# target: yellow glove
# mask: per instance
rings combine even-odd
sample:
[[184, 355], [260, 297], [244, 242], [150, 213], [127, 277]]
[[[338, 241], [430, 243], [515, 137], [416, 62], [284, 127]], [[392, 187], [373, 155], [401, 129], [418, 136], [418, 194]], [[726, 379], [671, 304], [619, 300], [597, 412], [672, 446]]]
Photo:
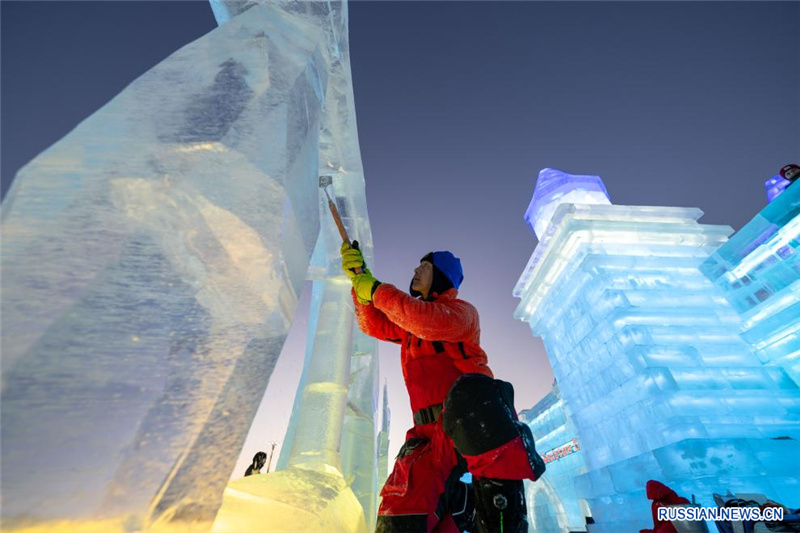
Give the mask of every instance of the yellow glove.
[[351, 281], [355, 291], [356, 296], [359, 302], [364, 305], [368, 305], [372, 300], [373, 295], [378, 286], [381, 284], [372, 274], [367, 271], [361, 274], [355, 275]]
[[357, 241], [353, 241], [353, 246], [346, 242], [343, 243], [340, 252], [342, 259], [342, 268], [345, 273], [352, 281], [355, 276], [357, 276], [356, 269], [360, 268], [363, 274], [371, 272], [366, 267], [361, 251], [358, 249]]

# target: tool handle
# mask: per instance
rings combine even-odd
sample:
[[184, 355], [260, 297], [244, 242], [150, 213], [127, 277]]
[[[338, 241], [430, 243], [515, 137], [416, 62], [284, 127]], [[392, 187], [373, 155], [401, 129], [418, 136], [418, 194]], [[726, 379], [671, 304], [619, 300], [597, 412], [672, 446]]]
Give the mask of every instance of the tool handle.
[[[336, 224], [338, 230], [343, 241], [349, 243], [351, 247], [357, 250], [359, 249], [358, 241], [355, 240], [351, 243], [345, 227], [342, 221], [337, 208], [325, 189], [329, 204], [329, 208]], [[355, 274], [361, 274], [364, 270], [359, 267], [352, 269]]]
[[343, 242], [349, 242], [349, 238], [336, 206], [330, 198], [328, 200], [329, 204], [329, 208], [331, 212]]
[[[358, 241], [357, 240], [353, 240], [350, 245], [351, 247], [352, 248], [356, 250], [360, 250], [360, 246]], [[361, 274], [363, 271], [363, 269], [359, 267], [355, 267], [357, 268], [351, 269], [357, 274]]]

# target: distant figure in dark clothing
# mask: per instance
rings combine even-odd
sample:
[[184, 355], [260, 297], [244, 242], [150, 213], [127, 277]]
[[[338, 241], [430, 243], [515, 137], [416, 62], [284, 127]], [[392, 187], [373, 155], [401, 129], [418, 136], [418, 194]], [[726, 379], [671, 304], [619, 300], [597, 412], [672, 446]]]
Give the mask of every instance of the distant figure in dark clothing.
[[261, 468], [265, 465], [267, 458], [266, 452], [259, 451], [254, 455], [252, 463], [246, 470], [245, 477], [255, 474], [260, 474]]
[[788, 164], [781, 168], [780, 173], [781, 177], [791, 182], [793, 182], [800, 179], [800, 167], [796, 164]]

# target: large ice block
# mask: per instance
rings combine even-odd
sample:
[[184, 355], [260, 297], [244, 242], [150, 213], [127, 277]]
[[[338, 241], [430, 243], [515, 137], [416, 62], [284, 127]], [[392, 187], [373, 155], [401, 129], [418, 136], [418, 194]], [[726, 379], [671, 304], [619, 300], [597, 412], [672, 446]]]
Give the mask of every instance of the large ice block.
[[[634, 531], [652, 522], [644, 490], [647, 479], [659, 479], [685, 495], [695, 494], [701, 503], [711, 505], [713, 491], [761, 492], [790, 506], [800, 504], [800, 477], [792, 458], [800, 455], [800, 390], [781, 366], [765, 367], [749, 343], [739, 336], [743, 318], [700, 269], [705, 260], [727, 240], [731, 228], [698, 224], [699, 209], [575, 204], [562, 200], [554, 211], [514, 292], [521, 300], [514, 316], [530, 323], [534, 335], [542, 337], [564, 401], [572, 416], [589, 471], [575, 478], [578, 495], [587, 499], [597, 523], [591, 531]], [[582, 176], [575, 179], [578, 189], [587, 180]]]
[[[56, 522], [68, 530], [89, 529], [102, 522], [105, 531], [184, 523], [207, 527], [213, 519], [237, 455], [282, 346], [320, 229], [319, 159], [355, 139], [332, 143], [330, 114], [343, 111], [324, 107], [343, 87], [330, 85], [327, 30], [280, 6], [259, 5], [167, 58], [19, 172], [2, 208], [2, 464], [3, 528], [47, 526]], [[351, 175], [337, 182], [339, 197], [360, 189], [361, 197], [342, 200], [367, 247], [370, 243], [359, 162], [342, 160], [335, 169]], [[332, 263], [337, 245], [331, 241], [324, 263]]]

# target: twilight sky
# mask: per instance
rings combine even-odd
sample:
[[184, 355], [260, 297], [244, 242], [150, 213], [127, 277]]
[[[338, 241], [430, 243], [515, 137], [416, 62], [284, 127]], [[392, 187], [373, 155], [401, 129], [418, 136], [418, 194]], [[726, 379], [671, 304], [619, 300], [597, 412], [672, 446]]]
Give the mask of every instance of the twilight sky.
[[[350, 3], [350, 45], [357, 118], [377, 264], [371, 269], [379, 279], [406, 288], [417, 261], [430, 250], [449, 249], [462, 259], [466, 277], [460, 294], [481, 312], [483, 343], [496, 377], [515, 383], [517, 409], [528, 408], [550, 390], [553, 377], [541, 344], [512, 314], [518, 302], [510, 293], [537, 243], [522, 220], [539, 169], [550, 166], [576, 174], [600, 174], [615, 204], [694, 206], [706, 211], [702, 222], [742, 227], [766, 202], [762, 183], [787, 162], [800, 162], [800, 2], [357, 2]], [[26, 2], [3, 0], [0, 4], [1, 125], [0, 166], [3, 196], [18, 169], [121, 91], [129, 83], [177, 49], [217, 27], [205, 0], [161, 1]], [[269, 440], [282, 440], [302, 361], [303, 299], [296, 330], [276, 369], [243, 454], [242, 465]], [[389, 381], [392, 416], [392, 458], [411, 420], [396, 347], [381, 345], [381, 376]]]

